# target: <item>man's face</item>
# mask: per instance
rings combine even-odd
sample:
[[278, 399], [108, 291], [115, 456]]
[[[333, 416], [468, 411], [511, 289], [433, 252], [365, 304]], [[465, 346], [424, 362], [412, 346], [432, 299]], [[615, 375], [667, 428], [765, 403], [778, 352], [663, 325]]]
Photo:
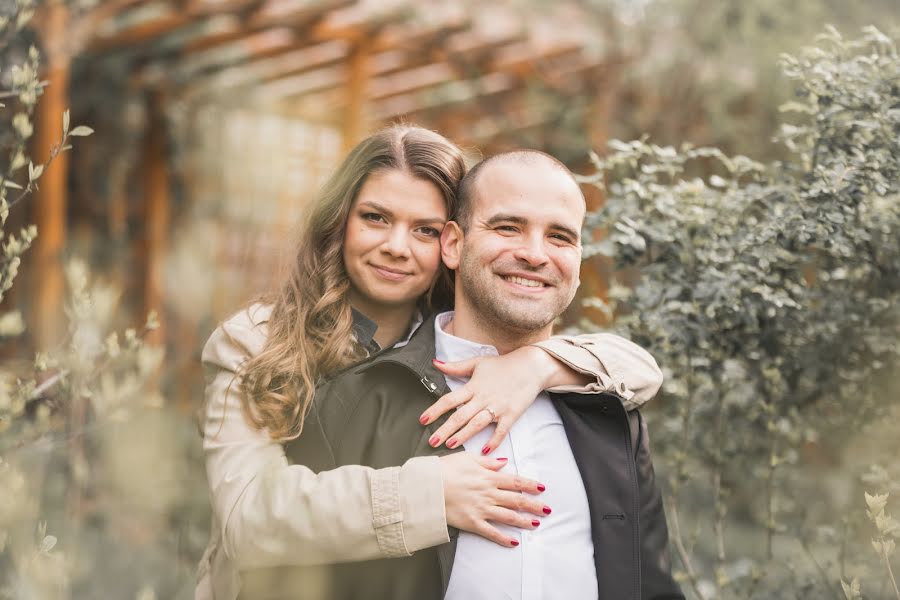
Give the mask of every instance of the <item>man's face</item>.
[[444, 258], [451, 269], [457, 269], [457, 311], [469, 310], [483, 322], [509, 327], [524, 333], [532, 333], [552, 326], [552, 322], [571, 302], [577, 289], [581, 254], [580, 233], [585, 211], [584, 201], [577, 185], [566, 172], [540, 160], [526, 162], [504, 161], [490, 165], [479, 175], [468, 228], [464, 235], [454, 228], [462, 240], [447, 245], [449, 236], [445, 236]]

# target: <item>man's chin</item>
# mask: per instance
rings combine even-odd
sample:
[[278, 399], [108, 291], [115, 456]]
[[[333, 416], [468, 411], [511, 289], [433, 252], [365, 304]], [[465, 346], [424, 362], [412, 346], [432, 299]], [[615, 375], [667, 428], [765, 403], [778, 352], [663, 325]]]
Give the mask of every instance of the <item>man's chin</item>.
[[553, 322], [558, 315], [552, 309], [538, 305], [533, 301], [509, 301], [495, 304], [494, 316], [506, 326], [521, 331], [528, 332], [540, 330]]

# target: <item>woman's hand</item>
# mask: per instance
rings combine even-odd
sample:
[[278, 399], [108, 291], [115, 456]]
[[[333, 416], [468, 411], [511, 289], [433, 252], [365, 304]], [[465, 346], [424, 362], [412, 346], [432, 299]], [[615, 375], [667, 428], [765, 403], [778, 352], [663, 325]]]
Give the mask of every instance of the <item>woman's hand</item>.
[[541, 502], [522, 493], [537, 494], [544, 491], [544, 486], [536, 481], [509, 474], [498, 473], [507, 463], [507, 459], [481, 458], [462, 452], [441, 457], [441, 463], [447, 523], [459, 529], [474, 533], [505, 547], [519, 546], [519, 541], [502, 533], [490, 523], [501, 523], [523, 529], [536, 529], [540, 524], [540, 519], [520, 514], [526, 511], [542, 518], [552, 511]]
[[490, 408], [496, 416], [496, 429], [490, 440], [480, 451], [486, 455], [497, 448], [515, 422], [534, 401], [541, 391], [569, 379], [580, 376], [546, 352], [534, 346], [526, 346], [501, 356], [478, 357], [452, 363], [434, 362], [435, 366], [446, 375], [456, 377], [472, 377], [465, 385], [439, 399], [421, 415], [420, 422], [427, 425], [451, 409], [457, 409], [428, 441], [434, 448], [446, 440], [448, 447], [452, 448], [464, 443], [492, 422], [493, 416], [486, 408]]

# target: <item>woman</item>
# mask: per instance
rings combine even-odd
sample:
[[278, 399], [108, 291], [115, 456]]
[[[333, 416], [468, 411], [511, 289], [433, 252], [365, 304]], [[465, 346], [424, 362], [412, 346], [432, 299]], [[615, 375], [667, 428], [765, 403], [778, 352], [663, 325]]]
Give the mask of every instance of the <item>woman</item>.
[[[240, 585], [238, 569], [282, 565], [301, 565], [400, 556], [447, 541], [447, 525], [482, 535], [500, 545], [515, 546], [490, 521], [533, 529], [539, 521], [508, 509], [522, 508], [543, 517], [543, 504], [533, 497], [543, 490], [542, 483], [499, 472], [504, 460], [457, 453], [446, 457], [415, 457], [400, 467], [376, 470], [356, 465], [316, 474], [301, 465], [288, 465], [281, 443], [299, 436], [316, 383], [384, 348], [404, 344], [425, 313], [449, 306], [453, 283], [440, 261], [440, 232], [454, 211], [456, 188], [466, 169], [461, 150], [438, 134], [416, 127], [391, 127], [368, 137], [351, 152], [307, 211], [300, 244], [288, 279], [275, 294], [232, 317], [213, 333], [202, 354], [207, 377], [204, 441], [213, 510], [211, 541], [201, 563], [197, 597], [235, 598]], [[496, 419], [495, 435], [482, 451], [488, 455], [541, 390], [566, 385], [585, 392], [616, 391], [630, 409], [654, 395], [662, 381], [654, 361], [646, 352], [614, 335], [558, 338], [499, 357], [439, 367], [447, 374], [472, 377], [467, 385], [441, 399], [421, 416], [424, 426], [452, 408], [460, 408], [436, 433], [431, 444], [459, 445]]]

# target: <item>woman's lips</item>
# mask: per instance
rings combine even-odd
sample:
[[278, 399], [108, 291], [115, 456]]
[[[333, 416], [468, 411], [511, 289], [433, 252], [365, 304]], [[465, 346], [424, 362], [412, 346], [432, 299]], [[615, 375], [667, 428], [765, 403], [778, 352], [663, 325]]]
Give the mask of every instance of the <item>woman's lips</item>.
[[411, 274], [408, 272], [372, 264], [374, 265], [370, 265], [379, 276], [390, 281], [398, 281], [404, 279]]

